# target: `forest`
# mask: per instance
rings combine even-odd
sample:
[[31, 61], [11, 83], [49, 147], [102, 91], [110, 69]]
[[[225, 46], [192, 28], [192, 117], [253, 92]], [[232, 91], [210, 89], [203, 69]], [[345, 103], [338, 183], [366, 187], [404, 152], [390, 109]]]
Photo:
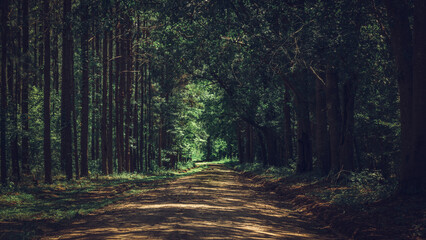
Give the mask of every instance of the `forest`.
[[[59, 228], [66, 240], [78, 232], [78, 238], [102, 239], [114, 236], [123, 239], [202, 239], [215, 236], [219, 239], [288, 239], [341, 239], [335, 232], [354, 239], [420, 239], [426, 235], [426, 67], [426, 0], [203, 0], [142, 0], [138, 1], [124, 0], [1, 0], [1, 28], [0, 155], [1, 175], [0, 200], [0, 239], [53, 239]], [[189, 225], [169, 228], [172, 235], [162, 235], [149, 218], [147, 232], [155, 235], [121, 235], [112, 232], [108, 235], [96, 235], [101, 223], [85, 229], [70, 228], [65, 224], [103, 209], [116, 208], [121, 201], [146, 196], [157, 200], [166, 195], [170, 203], [201, 201], [203, 188], [218, 191], [206, 205], [219, 203], [239, 194], [223, 187], [234, 184], [241, 190], [255, 185], [263, 191], [281, 195], [277, 203], [292, 203], [305, 215], [312, 215], [333, 229], [334, 234], [306, 230], [306, 235], [279, 235], [306, 226], [309, 222], [284, 230], [277, 219], [277, 230], [252, 231], [254, 235], [216, 225], [215, 229], [196, 230], [197, 214], [182, 215]], [[152, 204], [146, 199], [139, 200], [140, 209]], [[238, 211], [234, 209], [232, 215], [222, 215], [235, 222]], [[173, 197], [156, 192], [164, 188], [173, 193]], [[170, 214], [151, 212], [153, 216], [169, 218]], [[240, 202], [252, 202], [252, 197], [240, 196]], [[211, 214], [220, 206], [215, 206], [199, 216]], [[240, 206], [229, 202], [226, 207]], [[216, 224], [218, 220], [202, 219]], [[241, 226], [251, 225], [241, 220]], [[205, 184], [211, 180], [211, 189]], [[244, 207], [239, 216], [244, 217]]]

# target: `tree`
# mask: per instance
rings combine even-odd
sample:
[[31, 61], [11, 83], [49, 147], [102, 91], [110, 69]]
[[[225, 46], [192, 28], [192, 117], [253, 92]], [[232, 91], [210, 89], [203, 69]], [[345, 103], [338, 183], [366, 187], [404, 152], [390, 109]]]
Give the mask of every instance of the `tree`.
[[52, 183], [52, 176], [51, 171], [52, 166], [51, 153], [50, 114], [50, 89], [51, 83], [50, 76], [50, 61], [51, 57], [50, 52], [50, 7], [49, 0], [43, 0], [43, 14], [44, 20], [43, 24], [44, 52], [44, 103], [43, 107], [44, 129], [44, 159], [45, 181], [47, 183]]
[[81, 119], [81, 177], [88, 177], [88, 138], [89, 116], [89, 70], [88, 47], [88, 29], [89, 25], [88, 20], [88, 5], [86, 0], [80, 1], [81, 10], [82, 32], [81, 38], [82, 60], [82, 96]]
[[109, 146], [108, 131], [108, 105], [107, 107], [108, 99], [108, 80], [107, 76], [108, 66], [109, 61], [108, 60], [108, 33], [105, 29], [103, 38], [102, 57], [103, 72], [102, 73], [102, 108], [101, 131], [101, 137], [102, 159], [102, 172], [105, 176], [109, 173], [108, 164], [108, 150]]
[[412, 126], [413, 130], [412, 135], [412, 145], [409, 162], [402, 162], [405, 165], [402, 173], [400, 185], [401, 189], [406, 192], [421, 193], [426, 194], [426, 128], [425, 124], [426, 120], [426, 70], [423, 65], [426, 61], [426, 15], [424, 14], [426, 10], [426, 2], [419, 0], [414, 1], [415, 6], [414, 11], [414, 25], [413, 46], [414, 50], [413, 59], [413, 86], [412, 115], [413, 121]]
[[62, 46], [62, 74], [61, 97], [61, 158], [65, 165], [65, 169], [67, 180], [72, 180], [72, 121], [71, 115], [72, 105], [72, 93], [71, 91], [73, 82], [72, 79], [72, 64], [73, 58], [72, 45], [71, 22], [71, 0], [63, 0], [63, 24], [64, 22], [62, 37], [63, 35]]
[[2, 50], [1, 63], [1, 106], [0, 125], [1, 137], [0, 135], [1, 159], [1, 181], [3, 185], [7, 184], [7, 172], [8, 168], [7, 164], [6, 141], [6, 134], [7, 100], [7, 84], [6, 86], [7, 78], [7, 62], [8, 46], [8, 23], [9, 19], [8, 15], [9, 11], [9, 4], [8, 0], [2, 0], [1, 4], [2, 8], [1, 17], [1, 24], [2, 28], [1, 41]]
[[29, 155], [29, 145], [28, 132], [29, 128], [28, 119], [28, 87], [30, 80], [30, 67], [29, 44], [29, 7], [28, 0], [22, 0], [23, 22], [23, 41], [22, 45], [23, 57], [23, 69], [24, 75], [22, 81], [22, 105], [21, 107], [22, 129], [24, 133], [22, 137], [22, 168], [24, 174], [29, 174], [29, 165], [28, 161]]

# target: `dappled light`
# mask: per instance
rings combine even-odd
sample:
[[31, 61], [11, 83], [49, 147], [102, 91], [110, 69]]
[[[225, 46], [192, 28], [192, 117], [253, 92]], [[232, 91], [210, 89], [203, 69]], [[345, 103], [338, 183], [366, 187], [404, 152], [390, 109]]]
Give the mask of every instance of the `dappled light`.
[[319, 224], [291, 210], [291, 207], [276, 200], [274, 196], [268, 193], [255, 190], [255, 184], [223, 166], [215, 165], [202, 172], [191, 176], [184, 177], [159, 187], [154, 190], [129, 198], [124, 201], [88, 215], [72, 223], [58, 233], [53, 228], [45, 239], [186, 239], [339, 239]]

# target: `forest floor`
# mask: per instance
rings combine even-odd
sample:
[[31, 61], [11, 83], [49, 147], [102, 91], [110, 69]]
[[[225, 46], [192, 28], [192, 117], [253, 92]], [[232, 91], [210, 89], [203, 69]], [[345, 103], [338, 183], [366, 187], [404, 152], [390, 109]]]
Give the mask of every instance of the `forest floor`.
[[295, 211], [290, 203], [280, 201], [273, 192], [264, 191], [261, 183], [252, 180], [222, 165], [210, 165], [205, 170], [173, 181], [163, 182], [157, 185], [155, 189], [134, 195], [84, 216], [58, 225], [47, 225], [43, 227], [44, 237], [41, 239], [345, 239], [332, 233], [329, 228], [320, 224], [305, 214]]
[[[347, 186], [323, 181], [310, 181], [302, 176], [276, 177], [232, 170], [232, 166], [225, 167], [221, 164], [203, 163], [193, 170], [176, 172], [176, 176], [147, 176], [139, 180], [116, 182], [105, 185], [105, 179], [99, 181], [103, 184], [86, 191], [52, 189], [39, 189], [33, 200], [42, 201], [32, 207], [35, 212], [38, 208], [40, 212], [29, 216], [0, 221], [0, 239], [192, 239], [424, 239], [426, 219], [425, 199], [417, 197], [393, 197], [365, 204], [338, 204], [322, 196], [332, 193], [336, 196], [349, 190]], [[58, 219], [48, 214], [56, 214], [64, 209], [64, 205], [68, 205], [68, 212], [78, 209], [77, 213], [69, 217]], [[2, 203], [0, 197], [0, 207], [6, 207]], [[344, 193], [342, 198], [349, 198]]]
[[[278, 178], [262, 174], [256, 174], [252, 172], [241, 171], [240, 174], [244, 176], [254, 183], [261, 185], [264, 190], [274, 192], [280, 201], [292, 205], [295, 211], [325, 224], [336, 233], [343, 235], [347, 239], [361, 239], [406, 240], [410, 239], [417, 240], [426, 239], [426, 196], [391, 196], [368, 202], [363, 199], [376, 194], [366, 188], [362, 190], [367, 193], [361, 193], [351, 185], [339, 183], [332, 183], [325, 178], [313, 181], [309, 176], [291, 175], [287, 177]], [[334, 196], [333, 199], [326, 195], [331, 194]], [[355, 197], [352, 192], [356, 192]], [[340, 201], [333, 201], [337, 199]]]

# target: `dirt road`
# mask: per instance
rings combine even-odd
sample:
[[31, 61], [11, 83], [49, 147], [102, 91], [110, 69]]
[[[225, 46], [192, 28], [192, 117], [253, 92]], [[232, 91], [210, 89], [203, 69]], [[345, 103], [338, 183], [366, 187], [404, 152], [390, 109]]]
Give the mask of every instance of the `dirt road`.
[[202, 172], [167, 183], [153, 190], [128, 199], [95, 212], [66, 226], [62, 229], [48, 234], [44, 239], [187, 239], [339, 239], [317, 223], [311, 221], [284, 204], [277, 201], [272, 193], [266, 193], [260, 190], [260, 186], [255, 185], [235, 172], [220, 165], [213, 165]]

